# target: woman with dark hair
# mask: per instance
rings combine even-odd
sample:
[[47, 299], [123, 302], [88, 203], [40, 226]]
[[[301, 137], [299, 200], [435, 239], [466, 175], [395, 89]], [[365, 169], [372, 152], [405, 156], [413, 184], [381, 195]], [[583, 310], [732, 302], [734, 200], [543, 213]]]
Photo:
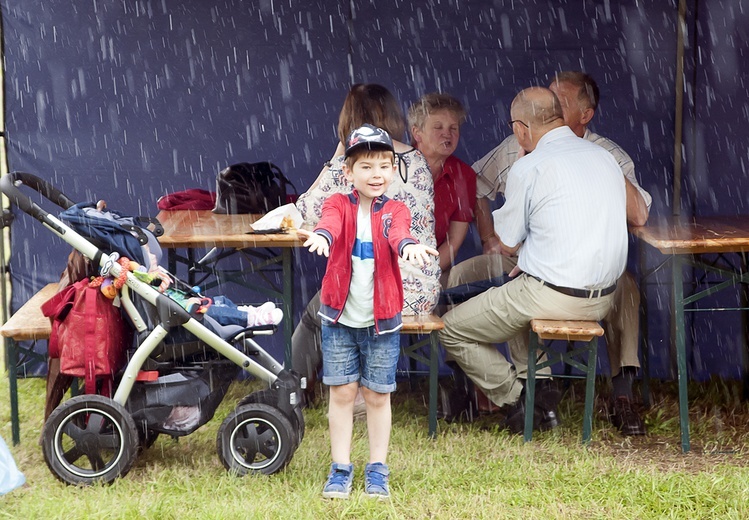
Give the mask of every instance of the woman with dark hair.
[[[305, 221], [304, 226], [312, 229], [320, 218], [323, 202], [333, 193], [350, 193], [352, 186], [343, 175], [344, 143], [350, 132], [366, 123], [384, 129], [391, 137], [395, 148], [398, 172], [386, 193], [387, 197], [404, 202], [408, 207], [412, 215], [411, 233], [417, 241], [430, 247], [436, 247], [434, 232], [434, 201], [432, 176], [423, 154], [413, 147], [402, 142], [405, 131], [405, 119], [398, 103], [388, 89], [378, 84], [355, 84], [350, 90], [344, 102], [339, 116], [338, 131], [339, 142], [331, 160], [325, 164], [320, 174], [305, 194], [300, 196], [296, 204]], [[321, 361], [320, 342], [320, 319], [317, 314], [320, 305], [319, 292], [309, 303], [292, 337], [292, 367], [308, 379], [308, 396], [314, 395], [314, 384]], [[440, 290], [440, 268], [435, 258], [421, 267], [401, 261], [400, 265], [404, 289], [404, 316], [431, 313], [438, 301]]]

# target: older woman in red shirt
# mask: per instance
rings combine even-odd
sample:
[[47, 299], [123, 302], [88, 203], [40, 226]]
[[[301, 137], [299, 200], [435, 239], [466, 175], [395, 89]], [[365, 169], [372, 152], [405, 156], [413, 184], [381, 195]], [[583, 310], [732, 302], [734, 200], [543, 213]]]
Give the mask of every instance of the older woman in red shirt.
[[408, 119], [414, 145], [425, 157], [431, 171], [434, 184], [435, 220], [435, 235], [439, 253], [439, 262], [443, 273], [441, 279], [443, 287], [449, 287], [448, 276], [455, 257], [467, 234], [470, 224], [473, 220], [476, 194], [476, 174], [471, 167], [453, 155], [459, 142], [461, 124], [466, 120], [466, 110], [456, 98], [444, 93], [431, 93], [423, 96], [409, 108]]

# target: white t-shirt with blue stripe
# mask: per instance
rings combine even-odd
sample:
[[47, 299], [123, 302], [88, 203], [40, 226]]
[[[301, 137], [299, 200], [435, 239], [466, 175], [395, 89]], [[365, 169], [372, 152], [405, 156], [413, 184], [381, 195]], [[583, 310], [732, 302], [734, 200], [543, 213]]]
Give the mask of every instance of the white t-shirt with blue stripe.
[[352, 277], [346, 302], [338, 323], [354, 328], [362, 328], [374, 326], [374, 307], [373, 303], [374, 287], [374, 256], [372, 236], [371, 214], [360, 207], [357, 216], [357, 231], [356, 240], [352, 252]]

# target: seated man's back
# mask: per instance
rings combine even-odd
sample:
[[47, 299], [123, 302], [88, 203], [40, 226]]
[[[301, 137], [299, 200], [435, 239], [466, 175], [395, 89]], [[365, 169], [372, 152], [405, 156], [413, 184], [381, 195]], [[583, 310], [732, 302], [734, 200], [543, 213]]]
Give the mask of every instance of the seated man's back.
[[494, 214], [504, 244], [514, 245], [525, 242], [519, 253], [518, 265], [523, 271], [558, 286], [586, 289], [603, 288], [614, 284], [625, 268], [627, 242], [625, 186], [621, 170], [611, 155], [600, 147], [575, 136], [567, 127], [563, 126], [547, 133], [540, 141], [534, 152], [520, 159], [513, 167], [508, 177], [505, 205]]

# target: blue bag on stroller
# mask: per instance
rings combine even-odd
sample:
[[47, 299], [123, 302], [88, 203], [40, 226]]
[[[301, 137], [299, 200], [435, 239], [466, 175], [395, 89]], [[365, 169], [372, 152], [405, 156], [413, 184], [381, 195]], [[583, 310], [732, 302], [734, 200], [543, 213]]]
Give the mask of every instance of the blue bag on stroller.
[[[104, 203], [83, 202], [71, 206], [59, 214], [60, 219], [80, 234], [84, 236], [99, 249], [107, 253], [115, 252], [148, 267], [152, 267], [148, 253], [155, 255], [157, 262], [161, 257], [161, 250], [156, 237], [163, 235], [163, 229], [156, 219], [145, 217], [131, 217], [112, 210], [107, 210]], [[146, 227], [149, 223], [155, 226], [153, 232]]]

